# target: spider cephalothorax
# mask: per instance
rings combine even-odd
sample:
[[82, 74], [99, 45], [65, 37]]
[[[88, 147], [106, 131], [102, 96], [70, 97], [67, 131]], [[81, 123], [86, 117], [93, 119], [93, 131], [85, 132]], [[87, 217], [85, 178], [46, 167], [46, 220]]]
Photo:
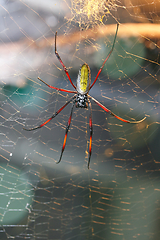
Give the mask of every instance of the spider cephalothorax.
[[58, 164], [61, 160], [63, 153], [64, 149], [65, 149], [68, 132], [71, 122], [72, 115], [74, 106], [82, 108], [87, 108], [89, 105], [89, 125], [90, 135], [89, 148], [88, 169], [89, 167], [92, 148], [92, 135], [93, 131], [92, 122], [92, 111], [90, 99], [91, 99], [102, 108], [102, 109], [118, 119], [124, 122], [129, 123], [139, 123], [143, 121], [146, 117], [139, 121], [129, 121], [122, 118], [113, 113], [113, 112], [104, 106], [99, 102], [91, 96], [88, 94], [91, 88], [93, 87], [97, 80], [105, 64], [112, 52], [114, 48], [114, 47], [119, 25], [117, 23], [117, 28], [113, 43], [112, 48], [107, 56], [98, 72], [96, 77], [92, 84], [91, 83], [91, 75], [89, 66], [85, 62], [80, 68], [77, 80], [77, 86], [74, 85], [67, 70], [58, 53], [56, 47], [56, 41], [57, 33], [56, 31], [55, 38], [55, 54], [60, 62], [72, 86], [74, 87], [75, 91], [58, 88], [52, 86], [48, 84], [44, 81], [38, 77], [38, 79], [48, 86], [49, 87], [56, 90], [69, 93], [74, 93], [74, 96], [71, 97], [68, 102], [65, 103], [57, 112], [53, 114], [50, 118], [40, 125], [36, 127], [28, 129], [24, 128], [25, 130], [30, 131], [43, 127], [45, 125], [55, 117], [71, 102], [73, 102], [72, 105], [70, 116], [67, 123], [65, 135], [63, 144], [59, 161], [57, 162]]
[[83, 108], [87, 108], [88, 106], [88, 98], [86, 94], [83, 94], [83, 95], [79, 93], [78, 93], [76, 97], [75, 103], [76, 101], [76, 107]]

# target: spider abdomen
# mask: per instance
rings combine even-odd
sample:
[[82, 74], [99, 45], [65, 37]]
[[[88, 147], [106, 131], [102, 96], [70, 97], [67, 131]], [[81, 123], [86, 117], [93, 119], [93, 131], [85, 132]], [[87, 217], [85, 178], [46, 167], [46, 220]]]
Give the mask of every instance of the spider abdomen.
[[79, 71], [79, 73], [77, 79], [77, 86], [76, 88], [77, 92], [81, 94], [82, 95], [87, 94], [89, 92], [91, 81], [91, 74], [90, 69], [87, 63], [86, 63], [82, 65]]
[[75, 102], [76, 102], [76, 107], [83, 108], [87, 108], [88, 106], [88, 98], [86, 94], [77, 94]]

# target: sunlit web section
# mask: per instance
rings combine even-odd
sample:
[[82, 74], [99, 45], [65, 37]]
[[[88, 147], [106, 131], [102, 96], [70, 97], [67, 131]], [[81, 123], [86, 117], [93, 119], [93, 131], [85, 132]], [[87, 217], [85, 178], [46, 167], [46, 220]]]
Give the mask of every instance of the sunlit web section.
[[95, 0], [97, 1], [90, 0], [92, 1], [86, 0], [88, 1], [82, 0], [83, 1], [77, 0], [71, 0], [71, 5], [70, 9], [71, 13], [70, 21], [74, 21], [74, 22], [78, 23], [79, 27], [86, 28], [90, 27], [91, 26], [93, 27], [98, 24], [98, 25], [102, 23], [110, 14], [110, 10], [116, 9], [117, 8], [116, 1], [114, 0], [106, 0], [108, 1], [101, 0], [103, 1]]
[[[0, 78], [1, 82], [0, 95], [0, 121], [0, 181], [0, 220], [1, 226], [0, 239], [78, 239], [110, 240], [147, 239], [159, 239], [159, 195], [160, 197], [159, 152], [159, 118], [160, 81], [159, 60], [160, 38], [156, 29], [159, 23], [159, 6], [158, 1], [125, 1], [121, 3], [114, 1], [102, 2], [104, 7], [97, 16], [95, 12], [99, 3], [92, 8], [92, 2], [82, 2], [85, 10], [90, 9], [82, 20], [81, 25], [86, 24], [87, 31], [81, 31], [78, 39], [80, 16], [80, 9], [73, 7], [73, 2], [63, 1], [26, 1], [1, 1], [0, 10], [1, 25], [0, 36]], [[67, 68], [73, 82], [76, 86], [76, 78], [81, 65], [85, 62], [91, 67], [92, 84], [99, 69], [112, 46], [117, 22], [121, 23], [113, 51], [97, 81], [91, 90], [89, 94], [120, 117], [133, 121], [146, 117], [146, 121], [133, 125], [124, 123], [107, 113], [92, 100], [93, 128], [93, 143], [90, 170], [87, 169], [89, 142], [89, 109], [74, 109], [66, 146], [61, 163], [55, 164], [59, 159], [67, 123], [71, 109], [71, 103], [55, 118], [40, 129], [27, 133], [23, 128], [34, 127], [41, 124], [47, 120], [71, 98], [73, 94], [58, 91], [47, 87], [38, 77], [56, 88], [63, 88], [74, 91], [72, 86], [61, 65], [54, 54], [54, 42], [55, 32], [58, 31], [57, 44], [57, 49]], [[95, 20], [97, 28], [91, 28], [94, 21]], [[152, 29], [147, 31], [148, 27], [153, 21]]]

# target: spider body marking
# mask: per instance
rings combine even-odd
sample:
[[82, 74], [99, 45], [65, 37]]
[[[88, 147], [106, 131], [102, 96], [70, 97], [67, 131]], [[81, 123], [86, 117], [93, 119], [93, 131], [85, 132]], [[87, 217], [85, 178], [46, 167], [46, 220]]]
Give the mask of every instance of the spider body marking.
[[57, 31], [55, 35], [55, 54], [62, 66], [71, 84], [75, 90], [74, 91], [65, 89], [57, 88], [48, 84], [44, 81], [38, 77], [39, 80], [45, 84], [50, 88], [60, 91], [70, 93], [74, 93], [74, 97], [73, 95], [61, 108], [42, 124], [36, 127], [28, 129], [27, 128], [23, 128], [24, 130], [29, 131], [30, 131], [41, 128], [49, 122], [59, 114], [68, 104], [72, 102], [72, 106], [70, 115], [67, 123], [64, 140], [63, 143], [60, 158], [58, 162], [56, 163], [60, 162], [66, 145], [67, 137], [71, 122], [73, 110], [75, 105], [78, 108], [88, 108], [89, 106], [89, 132], [90, 130], [89, 147], [88, 168], [89, 169], [90, 160], [91, 156], [92, 148], [92, 136], [93, 132], [92, 119], [92, 108], [90, 100], [91, 99], [99, 106], [105, 111], [119, 120], [126, 123], [133, 123], [133, 124], [142, 122], [147, 118], [145, 117], [138, 121], [132, 121], [126, 120], [120, 117], [115, 114], [110, 110], [104, 106], [98, 101], [88, 94], [91, 88], [93, 87], [97, 80], [104, 66], [112, 52], [113, 51], [117, 35], [119, 24], [117, 24], [117, 28], [114, 39], [112, 47], [109, 53], [104, 61], [95, 78], [92, 84], [91, 83], [91, 74], [90, 69], [87, 63], [85, 63], [81, 66], [77, 79], [77, 86], [74, 85], [67, 70], [67, 69], [59, 55], [57, 51], [56, 45], [57, 33]]

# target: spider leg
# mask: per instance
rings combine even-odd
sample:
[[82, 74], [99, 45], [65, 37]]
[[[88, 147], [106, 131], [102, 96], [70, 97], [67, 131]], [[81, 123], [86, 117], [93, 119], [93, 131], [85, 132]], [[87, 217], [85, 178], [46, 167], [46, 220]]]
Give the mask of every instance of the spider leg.
[[60, 163], [62, 157], [66, 144], [67, 139], [68, 131], [70, 127], [72, 116], [73, 110], [75, 103], [74, 101], [71, 109], [71, 111], [70, 116], [68, 120], [68, 123], [67, 123], [65, 135], [63, 144], [60, 157], [59, 162], [58, 160], [57, 164]]
[[45, 81], [38, 77], [38, 79], [50, 88], [56, 89], [56, 90], [70, 93], [76, 93], [76, 91], [72, 91], [64, 89], [54, 87], [46, 83]]
[[76, 87], [73, 83], [66, 68], [66, 67], [62, 61], [59, 54], [58, 55], [56, 44], [57, 33], [56, 31], [55, 38], [55, 54], [57, 57], [59, 61], [63, 67], [64, 70], [72, 86], [76, 89]]
[[88, 166], [88, 170], [89, 168], [90, 161], [92, 150], [92, 136], [93, 132], [92, 121], [92, 108], [90, 100], [88, 99], [90, 111], [89, 120], [90, 135], [89, 151]]
[[112, 111], [108, 109], [95, 99], [93, 97], [89, 96], [92, 100], [104, 110], [110, 114], [111, 115], [123, 122], [136, 124], [139, 123], [143, 122], [146, 118], [145, 116], [143, 119], [142, 119], [138, 121], [132, 121], [126, 120], [118, 116], [112, 112]]
[[45, 125], [55, 117], [69, 104], [76, 96], [75, 94], [71, 99], [70, 97], [70, 100], [66, 103], [55, 113], [46, 121], [40, 125], [36, 127], [28, 129], [24, 128], [23, 129], [27, 131], [30, 131], [38, 129], [44, 126]]
[[114, 48], [115, 43], [118, 31], [119, 24], [117, 24], [116, 34], [115, 35], [112, 47], [108, 55], [104, 61], [101, 67], [98, 72], [96, 77], [94, 81], [90, 87], [90, 90], [96, 82], [104, 66], [106, 62], [110, 56]]

